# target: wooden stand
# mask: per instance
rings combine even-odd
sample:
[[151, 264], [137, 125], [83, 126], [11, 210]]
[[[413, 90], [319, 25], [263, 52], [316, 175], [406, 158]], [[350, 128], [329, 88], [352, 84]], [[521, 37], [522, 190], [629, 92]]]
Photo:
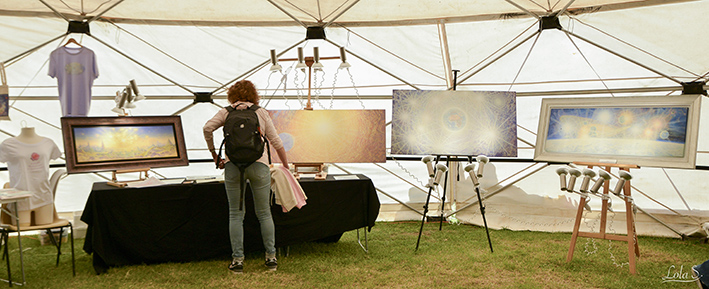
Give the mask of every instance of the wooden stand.
[[[123, 170], [117, 170], [112, 172], [112, 180], [106, 183], [109, 185], [122, 188], [123, 187], [127, 186], [128, 182], [142, 181], [148, 178], [148, 172], [151, 168], [139, 168], [141, 169]], [[124, 181], [119, 182], [117, 179], [117, 174], [131, 173], [135, 173], [133, 172], [138, 172], [140, 177], [136, 180]]]
[[[323, 171], [324, 167], [324, 163], [294, 163], [293, 165], [295, 178], [299, 180], [301, 176], [301, 174], [315, 174], [315, 179], [318, 180], [322, 180], [326, 179], [327, 173]], [[317, 170], [315, 171], [299, 171], [299, 168], [314, 168]]]
[[[622, 241], [627, 242], [628, 246], [629, 268], [631, 274], [636, 274], [636, 257], [640, 256], [634, 221], [632, 202], [625, 198], [627, 236], [606, 233], [606, 227], [607, 215], [609, 204], [608, 200], [603, 200], [601, 210], [600, 229], [598, 233], [594, 232], [579, 232], [579, 228], [583, 217], [583, 211], [586, 204], [586, 199], [581, 196], [579, 204], [573, 231], [570, 247], [567, 256], [567, 262], [571, 262], [574, 253], [576, 242], [578, 237], [583, 237], [610, 240]], [[617, 167], [621, 170], [629, 171], [632, 168], [640, 168], [636, 165], [609, 164], [603, 163], [598, 163], [574, 162], [578, 165], [584, 165], [592, 169], [594, 166], [605, 167], [605, 171], [610, 172], [611, 167]], [[631, 186], [630, 181], [626, 181], [623, 188], [623, 193], [626, 197], [630, 197], [631, 193]], [[605, 181], [603, 190], [605, 194], [610, 194], [610, 183]]]

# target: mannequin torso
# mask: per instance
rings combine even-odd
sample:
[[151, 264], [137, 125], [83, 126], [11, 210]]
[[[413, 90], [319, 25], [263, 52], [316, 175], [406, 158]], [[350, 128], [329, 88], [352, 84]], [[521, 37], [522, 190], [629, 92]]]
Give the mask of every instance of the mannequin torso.
[[27, 144], [34, 144], [40, 142], [42, 139], [42, 137], [36, 134], [35, 129], [34, 127], [25, 127], [21, 128], [21, 133], [17, 136], [15, 138], [20, 141]]
[[0, 144], [0, 161], [8, 163], [8, 170], [10, 174], [10, 185], [18, 189], [31, 191], [35, 194], [27, 201], [21, 201], [18, 205], [18, 213], [21, 226], [46, 224], [53, 222], [54, 214], [53, 194], [49, 187], [48, 177], [49, 169], [49, 160], [58, 158], [61, 154], [57, 146], [49, 139], [36, 134], [34, 127], [23, 127], [19, 135], [11, 139], [7, 139]]

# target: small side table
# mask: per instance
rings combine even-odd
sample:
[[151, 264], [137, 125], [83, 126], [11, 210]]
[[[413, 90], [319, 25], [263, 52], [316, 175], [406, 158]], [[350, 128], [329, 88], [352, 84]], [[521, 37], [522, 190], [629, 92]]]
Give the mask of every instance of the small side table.
[[[8, 280], [0, 279], [0, 280], [8, 283], [11, 288], [13, 284], [22, 286], [26, 285], [23, 256], [23, 252], [21, 238], [21, 232], [18, 208], [18, 202], [22, 200], [27, 199], [32, 195], [32, 192], [13, 189], [0, 189], [0, 205], [12, 205], [15, 213], [5, 208], [0, 208], [1, 211], [9, 215], [16, 224], [17, 228], [18, 242], [22, 279], [22, 283], [12, 282], [9, 255], [7, 257], [7, 264]], [[8, 244], [6, 243], [6, 249]]]

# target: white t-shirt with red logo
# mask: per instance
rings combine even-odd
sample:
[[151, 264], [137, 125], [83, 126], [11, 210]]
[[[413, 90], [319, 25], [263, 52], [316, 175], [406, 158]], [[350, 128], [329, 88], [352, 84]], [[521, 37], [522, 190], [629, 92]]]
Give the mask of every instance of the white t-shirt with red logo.
[[49, 186], [49, 161], [61, 157], [61, 152], [55, 143], [49, 138], [44, 137], [39, 143], [30, 144], [24, 143], [14, 138], [9, 138], [0, 143], [0, 162], [7, 162], [10, 179], [10, 187], [22, 190], [34, 192], [33, 196], [29, 198], [29, 203], [26, 199], [18, 203], [18, 211], [31, 210], [54, 202], [52, 192]]

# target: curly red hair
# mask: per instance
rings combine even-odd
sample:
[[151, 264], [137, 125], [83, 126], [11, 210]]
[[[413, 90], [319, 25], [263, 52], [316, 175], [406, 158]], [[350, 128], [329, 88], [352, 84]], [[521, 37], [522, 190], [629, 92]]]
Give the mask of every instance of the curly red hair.
[[242, 80], [237, 82], [228, 89], [227, 94], [227, 99], [229, 103], [233, 103], [239, 101], [243, 101], [250, 102], [256, 105], [260, 104], [259, 103], [260, 97], [254, 85], [251, 81], [247, 80]]

